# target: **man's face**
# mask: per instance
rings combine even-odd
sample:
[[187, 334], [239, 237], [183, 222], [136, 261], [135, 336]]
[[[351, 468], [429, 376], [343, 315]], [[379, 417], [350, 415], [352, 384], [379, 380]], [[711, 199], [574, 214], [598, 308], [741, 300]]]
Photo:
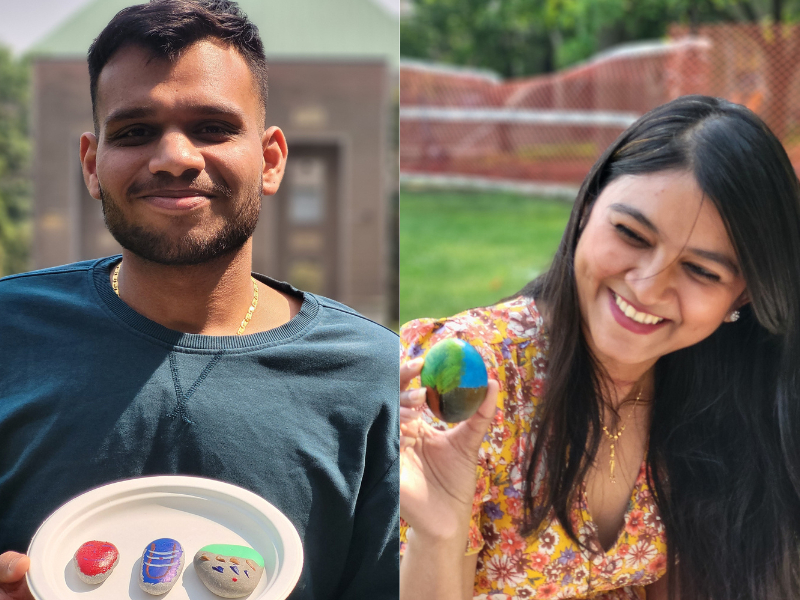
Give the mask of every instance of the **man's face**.
[[263, 129], [263, 110], [253, 77], [239, 52], [213, 38], [193, 44], [174, 62], [155, 57], [139, 46], [127, 46], [115, 53], [99, 75], [97, 92], [98, 137], [85, 133], [80, 142], [85, 181], [91, 194], [102, 201], [107, 226], [119, 243], [136, 255], [161, 264], [198, 264], [239, 249], [251, 236], [258, 220], [262, 194], [274, 194], [282, 176], [287, 147], [279, 128]]

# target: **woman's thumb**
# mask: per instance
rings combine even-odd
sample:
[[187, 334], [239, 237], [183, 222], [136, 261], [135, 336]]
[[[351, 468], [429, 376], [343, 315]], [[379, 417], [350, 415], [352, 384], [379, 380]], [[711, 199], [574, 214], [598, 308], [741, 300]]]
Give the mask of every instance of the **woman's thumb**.
[[462, 423], [453, 433], [452, 443], [467, 456], [476, 456], [485, 435], [495, 417], [499, 384], [494, 380], [489, 379], [488, 383], [486, 397], [474, 415]]

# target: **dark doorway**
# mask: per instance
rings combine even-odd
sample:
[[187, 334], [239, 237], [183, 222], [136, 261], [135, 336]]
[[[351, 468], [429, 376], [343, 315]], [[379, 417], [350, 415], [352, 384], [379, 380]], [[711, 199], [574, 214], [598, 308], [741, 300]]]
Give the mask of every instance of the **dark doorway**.
[[303, 290], [335, 298], [337, 294], [338, 246], [339, 213], [338, 208], [339, 163], [338, 148], [333, 145], [292, 145], [284, 179], [278, 198], [279, 277]]

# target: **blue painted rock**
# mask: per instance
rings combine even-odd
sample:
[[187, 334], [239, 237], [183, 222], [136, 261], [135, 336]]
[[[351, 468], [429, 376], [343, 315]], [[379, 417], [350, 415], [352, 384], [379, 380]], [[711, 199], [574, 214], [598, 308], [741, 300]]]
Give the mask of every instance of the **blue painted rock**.
[[119, 561], [119, 554], [117, 549], [112, 543], [101, 541], [90, 541], [85, 543], [78, 549], [73, 557], [73, 564], [80, 579], [86, 583], [94, 585], [102, 583], [109, 577]]
[[482, 358], [474, 347], [461, 339], [445, 339], [433, 346], [427, 353], [421, 375], [421, 382], [427, 389], [426, 400], [434, 415], [441, 420], [451, 423], [462, 421], [474, 414], [484, 398], [487, 390], [488, 380], [487, 371]]
[[264, 570], [264, 558], [252, 548], [239, 545], [213, 544], [202, 548], [196, 553], [193, 562], [197, 575], [204, 584], [212, 593], [225, 598], [238, 598], [252, 593], [261, 577]]
[[160, 538], [148, 544], [143, 553], [138, 579], [140, 588], [151, 595], [160, 595], [169, 591], [176, 583], [184, 567], [184, 552], [179, 542], [170, 538]]

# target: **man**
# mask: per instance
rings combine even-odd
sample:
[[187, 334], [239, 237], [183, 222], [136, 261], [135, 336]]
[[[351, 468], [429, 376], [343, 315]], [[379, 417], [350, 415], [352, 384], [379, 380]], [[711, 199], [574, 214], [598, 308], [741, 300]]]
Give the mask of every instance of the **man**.
[[275, 194], [283, 176], [288, 147], [279, 127], [266, 127], [266, 64], [258, 32], [233, 3], [221, 0], [158, 0], [121, 11], [93, 43], [88, 58], [96, 132], [81, 135], [80, 154], [85, 182], [92, 196], [101, 201], [108, 228], [124, 248], [123, 255], [9, 277], [0, 282], [0, 553], [0, 600], [30, 598], [23, 578], [29, 559], [13, 551], [24, 551], [39, 524], [64, 501], [94, 487], [130, 476], [177, 473], [220, 479], [254, 491], [287, 515], [302, 536], [305, 558], [303, 573], [291, 598], [384, 598], [397, 596], [397, 429], [398, 343], [395, 335], [339, 304], [261, 276], [251, 277], [252, 236], [263, 195]]

